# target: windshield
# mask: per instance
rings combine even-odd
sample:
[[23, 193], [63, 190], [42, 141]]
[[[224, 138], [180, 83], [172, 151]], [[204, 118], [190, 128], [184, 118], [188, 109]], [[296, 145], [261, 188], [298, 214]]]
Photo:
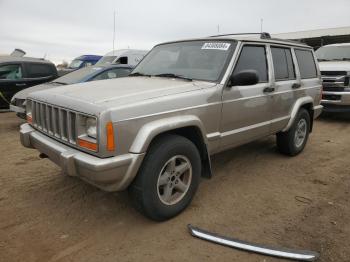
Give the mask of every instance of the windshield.
[[85, 80], [85, 78], [95, 72], [101, 71], [102, 69], [102, 67], [90, 66], [92, 67], [85, 67], [67, 74], [54, 80], [53, 83], [68, 84], [72, 84], [79, 83]]
[[98, 65], [112, 64], [115, 59], [117, 59], [117, 56], [104, 56], [95, 64]]
[[230, 41], [219, 41], [192, 41], [163, 44], [155, 47], [149, 53], [132, 72], [133, 75], [148, 75], [155, 76], [160, 75], [164, 77], [180, 76], [180, 77], [197, 80], [212, 81], [218, 81], [222, 74], [224, 69], [228, 63], [228, 59], [232, 56], [232, 53], [236, 46], [236, 42]]
[[350, 46], [326, 46], [318, 49], [315, 53], [318, 59], [321, 60], [350, 60]]
[[70, 64], [68, 68], [75, 69], [79, 68], [83, 63], [83, 61], [81, 60], [76, 59], [74, 60], [70, 63]]

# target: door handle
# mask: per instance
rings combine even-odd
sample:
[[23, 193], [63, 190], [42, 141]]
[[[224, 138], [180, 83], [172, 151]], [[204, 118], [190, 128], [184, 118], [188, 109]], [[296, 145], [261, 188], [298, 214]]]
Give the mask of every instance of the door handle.
[[275, 88], [273, 87], [267, 87], [262, 91], [265, 93], [271, 93], [275, 91]]
[[292, 89], [297, 89], [301, 87], [301, 84], [297, 83], [295, 83], [292, 85]]
[[24, 83], [16, 83], [17, 88], [18, 87], [23, 87], [27, 85]]

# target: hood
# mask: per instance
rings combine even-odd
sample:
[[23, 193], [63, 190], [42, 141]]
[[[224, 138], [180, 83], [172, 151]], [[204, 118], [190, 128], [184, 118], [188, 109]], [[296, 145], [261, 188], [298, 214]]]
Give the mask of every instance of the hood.
[[324, 62], [319, 62], [319, 66], [321, 71], [345, 71], [350, 72], [350, 61], [322, 61]]
[[66, 107], [80, 111], [79, 102], [85, 105], [87, 104], [106, 109], [111, 107], [127, 105], [140, 101], [192, 91], [208, 87], [214, 86], [217, 84], [209, 82], [193, 81], [155, 77], [126, 77], [124, 78], [110, 79], [64, 86], [48, 90], [32, 93], [31, 97], [41, 101]]
[[56, 83], [50, 82], [48, 83], [47, 83], [39, 85], [24, 89], [16, 93], [12, 98], [12, 100], [17, 99], [26, 99], [30, 93], [43, 90], [49, 89], [61, 86], [63, 85]]

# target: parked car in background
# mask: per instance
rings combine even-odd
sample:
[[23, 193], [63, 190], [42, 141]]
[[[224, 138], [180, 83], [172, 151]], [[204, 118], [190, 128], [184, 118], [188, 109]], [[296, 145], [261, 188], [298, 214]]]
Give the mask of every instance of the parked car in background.
[[8, 56], [0, 56], [0, 109], [8, 109], [10, 106], [10, 102], [14, 94], [24, 89], [47, 82], [51, 81], [58, 76], [56, 68], [54, 64], [49, 61], [41, 59], [24, 57]]
[[110, 79], [128, 76], [134, 67], [127, 65], [106, 65], [104, 66], [92, 66], [79, 69], [63, 76], [51, 82], [40, 85], [35, 86], [26, 89], [19, 92], [14, 95], [11, 101], [11, 110], [17, 113], [17, 117], [18, 116], [25, 119], [25, 101], [28, 95], [33, 92], [41, 90], [53, 88], [61, 86], [91, 81]]
[[318, 59], [323, 81], [323, 94], [321, 103], [324, 107], [324, 112], [350, 112], [350, 43], [346, 43], [344, 44], [335, 44], [323, 46], [316, 51], [316, 55]]
[[84, 67], [86, 67], [94, 65], [102, 58], [102, 56], [94, 55], [83, 55], [76, 58], [71, 62], [67, 68], [59, 71], [59, 76], [66, 74]]
[[274, 39], [265, 33], [260, 37], [232, 35], [218, 36], [163, 43], [153, 48], [128, 77], [107, 81], [83, 83], [78, 86], [69, 86], [31, 93], [27, 100], [27, 123], [21, 126], [20, 135], [22, 144], [26, 147], [36, 149], [61, 167], [66, 174], [78, 177], [106, 191], [118, 191], [128, 189], [135, 207], [147, 217], [159, 221], [171, 218], [183, 211], [190, 203], [196, 192], [201, 176], [210, 178], [212, 174], [210, 159], [211, 155], [270, 135], [276, 135], [278, 148], [284, 155], [295, 156], [303, 151], [313, 126], [313, 120], [323, 111], [320, 104], [322, 85], [320, 73], [312, 47], [299, 43]]
[[143, 50], [127, 49], [123, 49], [121, 50], [115, 50], [108, 53], [101, 58], [97, 63], [97, 65], [114, 64], [126, 64], [130, 65], [135, 66], [139, 63], [148, 52], [149, 51]]

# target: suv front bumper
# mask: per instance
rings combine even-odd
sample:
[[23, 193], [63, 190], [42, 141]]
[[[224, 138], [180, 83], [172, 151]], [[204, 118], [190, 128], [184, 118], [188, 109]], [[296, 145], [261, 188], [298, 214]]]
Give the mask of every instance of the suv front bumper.
[[48, 156], [51, 161], [52, 161], [62, 168], [63, 172], [71, 176], [76, 176], [87, 182], [96, 186], [106, 191], [120, 191], [126, 189], [136, 175], [139, 168], [144, 157], [144, 154], [136, 154], [130, 153], [114, 157], [106, 158], [99, 158], [77, 150], [63, 144], [45, 135], [34, 129], [28, 124], [22, 124], [20, 131], [20, 138], [22, 145], [28, 148], [35, 148], [40, 152]]

